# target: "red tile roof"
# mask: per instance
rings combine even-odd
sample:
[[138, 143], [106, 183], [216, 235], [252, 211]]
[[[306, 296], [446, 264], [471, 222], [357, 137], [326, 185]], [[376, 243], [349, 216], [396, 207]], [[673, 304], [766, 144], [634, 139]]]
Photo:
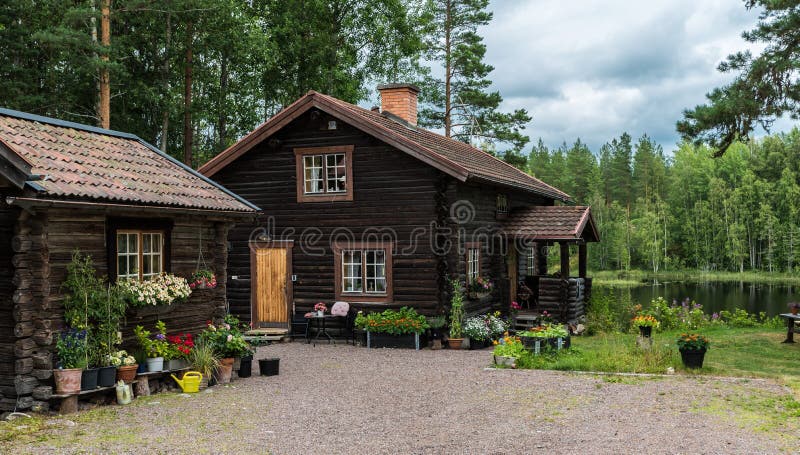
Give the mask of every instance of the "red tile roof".
[[516, 238], [526, 238], [532, 240], [574, 240], [583, 239], [587, 241], [600, 241], [591, 213], [590, 206], [532, 206], [512, 211], [503, 223], [503, 230], [505, 234]]
[[267, 138], [299, 115], [314, 107], [341, 118], [356, 127], [462, 180], [473, 179], [516, 188], [563, 201], [570, 200], [569, 195], [521, 171], [499, 159], [467, 144], [409, 124], [394, 116], [368, 110], [323, 94], [312, 91], [277, 114], [254, 131], [200, 168], [200, 172], [208, 176], [213, 175], [254, 146]]
[[46, 197], [109, 201], [139, 205], [166, 206], [220, 211], [251, 212], [258, 208], [159, 151], [136, 136], [4, 109], [0, 109], [0, 143], [13, 151], [32, 166], [30, 174], [40, 176], [29, 184], [40, 191], [36, 197]]

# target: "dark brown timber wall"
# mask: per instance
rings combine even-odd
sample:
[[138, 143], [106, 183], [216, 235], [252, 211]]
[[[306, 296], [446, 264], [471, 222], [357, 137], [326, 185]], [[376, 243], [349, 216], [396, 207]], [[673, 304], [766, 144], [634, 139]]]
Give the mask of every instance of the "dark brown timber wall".
[[[396, 243], [393, 258], [393, 307], [408, 305], [426, 313], [436, 312], [439, 296], [437, 274], [438, 259], [430, 247], [432, 224], [437, 218], [435, 203], [439, 171], [341, 122], [336, 130], [320, 129], [329, 119], [324, 115], [307, 113], [215, 175], [214, 179], [263, 209], [266, 214], [259, 227], [269, 226], [269, 235], [274, 239], [290, 239], [296, 242], [293, 250], [294, 298], [297, 311], [306, 311], [319, 301], [332, 302], [334, 298], [334, 259], [330, 241], [334, 234], [352, 235], [358, 242], [368, 233], [388, 234]], [[331, 146], [354, 145], [353, 165], [354, 201], [297, 203], [294, 148]], [[229, 282], [228, 298], [232, 311], [246, 318], [250, 318], [250, 256], [248, 241], [255, 226], [239, 226], [231, 232], [232, 249], [229, 262], [229, 275], [239, 278]], [[357, 299], [351, 299], [355, 307], [362, 308]], [[373, 303], [369, 308], [383, 308]]]
[[[50, 209], [37, 211], [35, 215], [19, 212], [11, 244], [14, 254], [10, 261], [14, 265], [12, 302], [7, 300], [8, 284], [0, 284], [0, 316], [6, 321], [7, 306], [13, 302], [13, 342], [7, 342], [7, 322], [0, 323], [0, 357], [5, 363], [10, 351], [13, 356], [13, 369], [0, 372], [0, 384], [3, 397], [0, 410], [38, 408], [46, 409], [47, 399], [52, 391], [52, 370], [55, 365], [54, 346], [59, 333], [64, 327], [62, 286], [72, 254], [76, 249], [91, 256], [99, 274], [108, 275], [107, 222], [110, 216], [142, 219], [165, 218], [157, 209], [144, 212], [114, 211], [110, 212], [79, 210]], [[227, 254], [226, 234], [232, 223], [228, 220], [186, 216], [169, 218], [172, 224], [169, 272], [188, 278], [195, 269], [201, 241], [206, 263], [217, 275], [219, 288], [194, 291], [187, 302], [169, 307], [167, 313], [146, 315], [140, 310], [129, 311], [123, 332], [124, 347], [132, 347], [132, 328], [139, 323], [151, 329], [159, 318], [165, 322], [170, 333], [201, 331], [207, 320], [224, 315]], [[12, 211], [0, 208], [0, 231], [9, 232], [5, 219]], [[0, 246], [0, 274], [7, 266], [7, 248]], [[8, 371], [14, 371], [10, 379]], [[8, 386], [12, 379], [13, 389]]]

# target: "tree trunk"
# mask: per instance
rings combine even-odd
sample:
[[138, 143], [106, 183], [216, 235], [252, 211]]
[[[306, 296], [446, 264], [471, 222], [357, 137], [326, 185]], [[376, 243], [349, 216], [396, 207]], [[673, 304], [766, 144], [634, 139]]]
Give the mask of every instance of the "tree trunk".
[[226, 148], [227, 132], [227, 110], [225, 106], [226, 104], [229, 75], [228, 66], [228, 58], [224, 55], [221, 60], [220, 73], [220, 97], [218, 109], [219, 114], [218, 119], [218, 151], [222, 151]]
[[185, 87], [184, 96], [184, 123], [183, 127], [184, 135], [184, 156], [183, 161], [188, 166], [192, 167], [192, 149], [193, 138], [192, 117], [191, 113], [192, 105], [192, 76], [193, 54], [193, 22], [191, 19], [187, 24], [187, 32], [185, 58], [185, 64], [184, 83]]
[[162, 133], [160, 147], [162, 152], [167, 153], [170, 110], [169, 107], [170, 101], [169, 72], [170, 68], [169, 63], [169, 54], [171, 42], [171, 13], [168, 11], [166, 19], [165, 45], [164, 56], [164, 60], [162, 68], [162, 78], [165, 91], [165, 95], [163, 100], [162, 115]]
[[451, 40], [451, 33], [452, 29], [451, 24], [451, 1], [447, 0], [446, 5], [445, 34], [445, 61], [446, 65], [445, 82], [445, 109], [444, 116], [445, 136], [450, 138], [452, 133], [451, 128], [452, 123], [451, 114], [452, 103], [451, 99], [452, 95], [451, 90], [452, 59]]
[[102, 65], [100, 69], [99, 86], [99, 109], [98, 114], [100, 127], [110, 129], [110, 78], [108, 68], [110, 40], [110, 6], [111, 0], [101, 0], [101, 43], [103, 47], [103, 52], [101, 56]]

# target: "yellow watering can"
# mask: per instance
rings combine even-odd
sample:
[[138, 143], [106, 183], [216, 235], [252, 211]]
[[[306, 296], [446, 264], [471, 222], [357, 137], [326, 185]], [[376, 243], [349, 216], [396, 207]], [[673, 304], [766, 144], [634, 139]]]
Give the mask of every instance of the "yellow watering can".
[[185, 393], [197, 393], [202, 379], [202, 373], [195, 371], [190, 371], [183, 374], [183, 379], [178, 379], [173, 373], [171, 376], [181, 388]]

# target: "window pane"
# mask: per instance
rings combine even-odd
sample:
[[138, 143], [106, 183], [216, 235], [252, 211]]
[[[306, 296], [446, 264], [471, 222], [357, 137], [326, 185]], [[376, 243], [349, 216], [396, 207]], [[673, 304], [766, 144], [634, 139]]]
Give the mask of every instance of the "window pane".
[[118, 253], [126, 253], [127, 251], [127, 235], [125, 234], [117, 234], [117, 247]]
[[128, 275], [128, 271], [127, 262], [126, 256], [118, 256], [118, 260], [117, 264], [118, 270], [118, 276], [123, 277], [127, 275]]
[[327, 188], [327, 192], [342, 192], [346, 191], [346, 181], [345, 160], [346, 154], [331, 154], [325, 156], [326, 166]]
[[152, 243], [153, 252], [158, 253], [160, 253], [162, 249], [162, 244], [163, 240], [161, 234], [152, 234], [153, 238]]
[[142, 252], [145, 253], [149, 253], [151, 250], [151, 235], [149, 234], [144, 234], [142, 235], [143, 243], [143, 247]]
[[128, 247], [127, 252], [130, 253], [138, 253], [139, 250], [138, 245], [138, 235], [134, 234], [127, 234], [128, 240]]
[[157, 254], [153, 256], [153, 262], [152, 269], [154, 274], [158, 274], [162, 273], [162, 258], [161, 254]]
[[138, 275], [139, 268], [138, 265], [138, 256], [130, 255], [132, 256], [128, 256], [128, 274], [133, 275], [137, 275], [138, 278]]
[[306, 193], [319, 193], [323, 192], [322, 158], [322, 155], [304, 156], [304, 179], [305, 177], [304, 187]]
[[143, 259], [143, 267], [142, 271], [144, 276], [151, 275], [152, 273], [152, 268], [151, 266], [152, 262], [152, 258], [149, 256], [144, 256]]

